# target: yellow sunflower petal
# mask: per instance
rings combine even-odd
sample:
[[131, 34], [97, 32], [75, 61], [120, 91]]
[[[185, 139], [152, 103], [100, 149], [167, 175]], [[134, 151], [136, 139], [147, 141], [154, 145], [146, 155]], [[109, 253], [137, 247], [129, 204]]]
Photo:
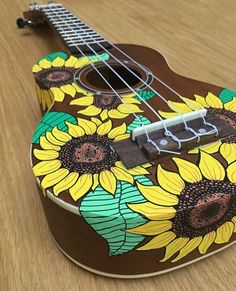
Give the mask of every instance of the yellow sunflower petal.
[[72, 85], [76, 90], [78, 93], [85, 95], [89, 95], [91, 94], [87, 94], [89, 93], [84, 89], [80, 87], [75, 83], [73, 81]]
[[73, 124], [70, 123], [66, 121], [67, 122], [65, 122], [68, 127], [68, 131], [71, 136], [75, 137], [79, 137], [84, 135], [85, 133], [84, 129], [80, 126]]
[[234, 97], [232, 101], [225, 103], [224, 106], [225, 109], [233, 112], [236, 113], [236, 97]]
[[69, 171], [70, 170], [62, 168], [57, 170], [56, 171], [49, 174], [45, 176], [41, 182], [41, 185], [43, 189], [49, 188], [50, 187], [58, 183], [59, 182], [68, 175]]
[[172, 262], [176, 262], [178, 261], [189, 254], [191, 252], [199, 246], [202, 240], [202, 239], [201, 235], [200, 237], [196, 237], [191, 239], [180, 251], [178, 255], [175, 259], [172, 260]]
[[230, 239], [233, 233], [234, 229], [234, 223], [232, 222], [225, 222], [224, 224], [219, 227], [218, 228], [216, 231], [216, 236], [214, 241], [216, 244], [220, 244], [227, 243]]
[[89, 106], [85, 109], [78, 111], [79, 114], [82, 114], [88, 116], [97, 116], [99, 113], [100, 115], [101, 109], [93, 105], [91, 105]]
[[44, 150], [34, 149], [33, 152], [34, 156], [39, 160], [52, 160], [56, 159], [59, 155], [59, 153], [57, 151], [53, 150]]
[[149, 236], [156, 235], [160, 234], [169, 230], [172, 228], [172, 222], [168, 220], [166, 221], [150, 221], [142, 225], [135, 228], [129, 229], [126, 231], [128, 232], [136, 234], [145, 235]]
[[108, 122], [102, 123], [102, 124], [98, 126], [97, 131], [98, 135], [102, 135], [100, 136], [108, 134], [108, 131], [109, 133], [112, 127], [112, 123], [111, 120], [106, 121]]
[[32, 69], [32, 72], [35, 73], [36, 73], [42, 70], [42, 68], [37, 64], [35, 64]]
[[206, 97], [206, 99], [205, 99], [208, 105], [213, 108], [223, 108], [223, 104], [222, 102], [218, 97], [213, 94], [209, 92]]
[[86, 193], [89, 191], [93, 184], [93, 178], [92, 174], [84, 174], [80, 176], [75, 184], [69, 190], [70, 195], [71, 195], [74, 200], [75, 201], [76, 201]]
[[88, 106], [92, 105], [94, 101], [94, 97], [91, 95], [87, 95], [89, 96], [81, 97], [80, 97], [71, 101], [70, 104], [71, 105], [87, 106]]
[[53, 150], [58, 151], [60, 150], [60, 146], [56, 145], [53, 144], [48, 141], [45, 136], [41, 136], [40, 139], [40, 146], [45, 150]]
[[199, 148], [197, 147], [193, 149], [189, 151], [188, 150], [188, 154], [195, 154], [199, 153]]
[[234, 224], [234, 231], [232, 232], [236, 233], [236, 216], [234, 216], [231, 220]]
[[172, 207], [167, 207], [156, 205], [152, 203], [148, 202], [142, 202], [144, 203], [130, 204], [128, 205], [132, 210], [141, 214], [147, 217], [148, 219], [153, 220], [163, 220], [172, 219], [174, 216], [175, 218], [176, 210]]
[[126, 133], [128, 134], [124, 134], [117, 136], [114, 140], [114, 142], [116, 142], [126, 139], [130, 138], [130, 134]]
[[190, 112], [192, 111], [191, 108], [190, 108], [184, 103], [169, 101], [168, 100], [168, 104], [171, 109], [176, 112], [181, 114], [184, 113]]
[[76, 89], [70, 84], [66, 84], [68, 85], [64, 85], [59, 88], [64, 92], [64, 93], [69, 95], [73, 97], [74, 97], [76, 93]]
[[54, 195], [58, 196], [60, 193], [70, 188], [74, 185], [77, 180], [79, 176], [79, 174], [75, 172], [72, 172], [53, 187], [53, 191]]
[[205, 98], [201, 96], [195, 94], [194, 97], [195, 95], [195, 100], [199, 103], [205, 108], [209, 108], [209, 106], [206, 102]]
[[42, 93], [40, 87], [37, 83], [34, 84], [37, 86], [35, 86], [38, 99], [38, 100], [41, 105], [41, 101], [42, 95], [41, 97]]
[[137, 175], [146, 175], [150, 173], [143, 167], [145, 166], [139, 166], [129, 169], [126, 168], [124, 164], [120, 161], [118, 161], [114, 164], [118, 167], [123, 169], [130, 174], [134, 176]]
[[236, 162], [235, 162], [231, 164], [230, 164], [227, 169], [226, 172], [227, 170], [227, 175], [229, 180], [233, 183], [236, 183]]
[[170, 112], [158, 111], [158, 112], [162, 117], [166, 119], [174, 117], [181, 115], [180, 114], [176, 112]]
[[91, 135], [95, 133], [97, 129], [97, 127], [95, 123], [91, 121], [81, 118], [78, 118], [78, 122], [79, 126], [80, 126], [84, 129], [86, 134]]
[[179, 174], [171, 172], [164, 170], [160, 164], [158, 165], [157, 176], [157, 180], [161, 186], [163, 188], [169, 192], [173, 194], [180, 195], [181, 191], [184, 189], [185, 185], [184, 181], [183, 180], [180, 176]]
[[189, 239], [189, 238], [188, 238], [181, 237], [177, 238], [169, 244], [166, 246], [166, 250], [164, 258], [159, 262], [164, 262], [168, 260], [170, 258], [176, 253], [179, 251], [188, 243]]
[[122, 113], [128, 114], [132, 113], [136, 113], [143, 112], [143, 110], [142, 110], [135, 104], [127, 104], [129, 105], [124, 104], [120, 104], [117, 109]]
[[223, 180], [225, 176], [225, 170], [223, 166], [222, 166], [220, 162], [210, 155], [206, 153], [201, 151], [201, 155], [200, 160], [199, 167], [203, 175], [204, 176], [209, 180]]
[[181, 98], [187, 105], [187, 106], [193, 110], [196, 110], [204, 108], [205, 107], [201, 104], [193, 100], [188, 98], [183, 97]]
[[171, 231], [167, 231], [167, 232], [160, 234], [155, 237], [145, 245], [138, 248], [137, 250], [147, 250], [156, 249], [164, 247], [170, 243], [174, 238], [175, 240], [176, 235]]
[[50, 108], [51, 104], [52, 104], [48, 90], [41, 90], [43, 91], [43, 95], [45, 100], [46, 106], [48, 108]]
[[91, 121], [93, 122], [98, 126], [102, 124], [102, 121], [97, 118], [93, 117], [91, 117]]
[[229, 164], [236, 160], [236, 144], [233, 144], [223, 143], [221, 147], [220, 148], [220, 152], [221, 154], [228, 163]]
[[52, 66], [55, 67], [61, 67], [65, 64], [65, 60], [64, 59], [60, 57], [56, 57], [52, 62]]
[[103, 171], [99, 174], [99, 180], [100, 184], [104, 190], [105, 189], [108, 192], [114, 194], [115, 194], [117, 181], [115, 176], [111, 171], [107, 170]]
[[219, 148], [221, 144], [221, 142], [219, 139], [218, 141], [210, 143], [211, 144], [204, 145], [200, 147], [199, 148], [199, 149], [204, 151], [210, 154], [218, 152]]
[[126, 182], [133, 184], [134, 182], [133, 176], [128, 173], [124, 170], [120, 168], [116, 167], [112, 167], [111, 170], [118, 180], [124, 181], [128, 181]]
[[107, 119], [108, 117], [108, 109], [104, 109], [104, 111], [103, 109], [100, 115], [100, 116], [102, 120], [103, 121]]
[[126, 124], [125, 122], [123, 123], [119, 126], [114, 128], [108, 133], [108, 137], [111, 139], [113, 139], [117, 137], [118, 135], [122, 135], [125, 134], [126, 130], [127, 126], [126, 128]]
[[138, 188], [144, 197], [149, 201], [156, 204], [166, 206], [172, 206], [177, 205], [179, 201], [177, 197], [167, 192], [160, 187], [158, 186], [145, 186], [139, 183], [137, 183]]
[[124, 104], [141, 104], [141, 102], [134, 98], [130, 97], [124, 97], [122, 98], [124, 102]]
[[94, 191], [97, 187], [99, 184], [99, 179], [98, 181], [99, 175], [100, 174], [93, 174], [93, 181], [92, 190]]
[[60, 168], [61, 164], [62, 163], [58, 160], [53, 160], [51, 161], [43, 161], [36, 164], [33, 168], [34, 175], [37, 176], [46, 175], [50, 173], [55, 171]]
[[193, 183], [198, 182], [202, 180], [202, 175], [198, 167], [193, 163], [183, 159], [177, 158], [173, 158], [173, 159], [177, 166], [180, 174], [182, 178], [186, 181], [190, 183]]
[[62, 102], [64, 100], [65, 94], [60, 88], [55, 87], [51, 87], [50, 89], [53, 95], [55, 101], [60, 102]]
[[51, 132], [47, 132], [46, 135], [47, 140], [51, 143], [55, 145], [62, 146], [65, 144], [64, 142], [60, 141], [57, 139], [55, 137]]
[[80, 68], [84, 66], [89, 63], [89, 58], [87, 57], [82, 57], [81, 59], [80, 57], [74, 65], [74, 68]]
[[206, 253], [209, 247], [211, 246], [215, 239], [216, 235], [215, 231], [213, 231], [211, 232], [206, 234], [203, 239], [201, 243], [198, 248], [200, 253], [201, 255], [202, 253], [202, 255]]
[[122, 119], [126, 118], [129, 114], [127, 113], [123, 113], [116, 109], [112, 109], [108, 111], [108, 115], [110, 118], [117, 119]]
[[130, 93], [128, 94], [120, 96], [123, 98], [131, 98], [137, 95], [135, 94], [137, 93]]
[[71, 55], [65, 62], [65, 67], [74, 67], [75, 63], [76, 64], [78, 60], [79, 59]]
[[46, 59], [43, 59], [39, 61], [39, 65], [42, 69], [46, 69], [51, 68], [52, 65], [51, 62]]
[[52, 135], [53, 133], [54, 137], [60, 141], [65, 143], [72, 139], [71, 135], [58, 129], [59, 128], [55, 127], [52, 130]]

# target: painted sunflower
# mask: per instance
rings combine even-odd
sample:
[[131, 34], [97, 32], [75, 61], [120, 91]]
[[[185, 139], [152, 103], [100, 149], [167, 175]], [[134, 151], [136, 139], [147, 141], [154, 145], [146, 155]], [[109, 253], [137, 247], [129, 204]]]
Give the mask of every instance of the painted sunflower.
[[148, 201], [143, 203], [131, 204], [129, 206], [132, 210], [145, 216], [150, 221], [145, 224], [135, 228], [128, 230], [129, 232], [148, 236], [155, 236], [148, 243], [138, 248], [138, 250], [150, 250], [165, 247], [165, 254], [161, 261], [164, 262], [170, 259], [175, 263], [193, 251], [197, 249], [201, 255], [205, 254], [212, 244], [224, 244], [228, 242], [236, 229], [236, 161], [230, 164], [226, 170], [220, 162], [210, 155], [201, 151], [199, 166], [193, 163], [180, 158], [172, 158], [178, 169], [178, 174], [164, 169], [159, 165], [157, 169], [157, 179], [160, 186], [148, 186], [138, 185], [139, 190]]
[[[228, 122], [236, 127], [236, 97], [232, 98], [231, 102], [223, 103], [218, 97], [211, 93], [208, 93], [206, 97], [195, 95], [195, 100], [190, 99], [182, 97], [183, 102], [178, 102], [168, 101], [168, 105], [173, 112], [158, 111], [161, 116], [165, 118], [170, 118], [182, 114], [193, 111], [198, 109], [207, 108], [209, 114], [215, 114], [220, 117], [224, 117]], [[210, 154], [220, 151], [221, 155], [226, 159], [228, 163], [231, 163], [235, 157], [236, 149], [236, 135], [231, 135], [231, 136], [224, 138], [220, 141], [216, 141], [208, 145], [202, 146], [188, 152], [193, 154], [197, 153], [202, 150]]]
[[144, 175], [149, 174], [145, 168], [150, 165], [139, 166], [132, 169], [127, 169], [119, 159], [117, 154], [113, 151], [110, 145], [114, 141], [118, 141], [130, 136], [126, 132], [126, 123], [112, 129], [112, 124], [111, 120], [103, 123], [96, 118], [92, 117], [90, 121], [80, 118], [77, 125], [66, 122], [68, 128], [68, 132], [59, 131], [55, 126], [51, 132], [47, 132], [45, 136], [40, 136], [40, 145], [41, 149], [33, 149], [33, 155], [40, 161], [33, 168], [34, 176], [44, 176], [41, 182], [42, 189], [53, 187], [53, 193], [56, 197], [63, 191], [68, 190], [72, 198], [76, 201], [90, 190], [94, 190], [99, 185], [105, 190], [112, 194], [116, 191], [117, 180], [126, 181], [130, 183], [134, 183], [134, 176], [139, 175]]
[[50, 61], [50, 55], [42, 59], [36, 64], [32, 68], [36, 81], [36, 89], [39, 101], [41, 105], [43, 110], [50, 107], [53, 101], [61, 102], [64, 100], [65, 94], [67, 94], [74, 98], [77, 92], [80, 93], [86, 94], [86, 91], [80, 88], [74, 83], [73, 78], [76, 71], [80, 68], [88, 64], [90, 61], [88, 57], [84, 57], [78, 58], [71, 56], [67, 59], [67, 55], [63, 53], [57, 53], [58, 57], [57, 55], [54, 59], [52, 56]]
[[71, 101], [70, 105], [76, 105], [86, 107], [86, 108], [79, 111], [77, 113], [87, 116], [96, 116], [100, 114], [100, 118], [104, 121], [108, 118], [121, 119], [126, 118], [129, 114], [134, 113], [138, 113], [143, 112], [138, 105], [142, 103], [133, 97], [136, 95], [134, 94], [124, 95], [120, 97], [124, 100], [124, 104], [116, 95], [90, 95], [76, 99]]

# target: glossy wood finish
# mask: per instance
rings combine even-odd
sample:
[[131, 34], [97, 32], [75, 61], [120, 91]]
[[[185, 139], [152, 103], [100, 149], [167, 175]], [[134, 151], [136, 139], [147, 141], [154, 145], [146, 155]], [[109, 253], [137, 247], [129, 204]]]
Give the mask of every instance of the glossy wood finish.
[[[2, 22], [3, 26], [1, 59], [5, 74], [1, 80], [3, 101], [1, 109], [2, 134], [5, 138], [5, 143], [1, 142], [2, 162], [2, 206], [1, 217], [4, 234], [1, 238], [1, 255], [4, 267], [1, 271], [1, 286], [3, 290], [96, 290], [100, 289], [107, 290], [114, 288], [121, 290], [142, 290], [146, 287], [150, 290], [200, 290], [209, 290], [213, 287], [223, 290], [233, 290], [236, 284], [234, 276], [234, 247], [220, 254], [189, 267], [170, 274], [159, 277], [137, 281], [110, 280], [84, 272], [73, 265], [62, 256], [49, 238], [48, 228], [41, 209], [36, 191], [28, 161], [28, 147], [35, 123], [39, 120], [39, 111], [34, 91], [34, 87], [30, 73], [33, 60], [37, 57], [58, 49], [59, 45], [58, 40], [47, 42], [39, 38], [46, 33], [41, 32], [36, 36], [25, 30], [19, 33], [14, 26], [14, 21], [9, 21], [9, 16], [17, 17], [24, 8], [23, 2], [1, 2], [3, 15]], [[162, 50], [174, 68], [183, 74], [223, 86], [234, 88], [235, 64], [234, 53], [236, 45], [232, 38], [235, 22], [233, 17], [221, 19], [226, 15], [230, 15], [234, 8], [233, 1], [211, 1], [207, 3], [192, 1], [180, 1], [179, 6], [173, 6], [170, 1], [150, 1], [150, 6], [146, 7], [146, 1], [138, 3], [115, 2], [102, 1], [91, 7], [91, 3], [81, 3], [79, 9], [73, 9], [77, 3], [62, 1], [66, 5], [92, 25], [115, 41], [134, 42]], [[13, 73], [21, 77], [12, 84], [12, 78]], [[124, 24], [124, 29], [117, 28], [118, 21]], [[94, 17], [100, 7], [101, 14], [99, 17]], [[186, 50], [191, 44], [195, 44], [192, 49]], [[51, 33], [47, 32], [49, 41]], [[173, 25], [176, 29], [173, 36]], [[117, 22], [111, 22], [116, 17]], [[108, 29], [107, 22], [111, 23]], [[8, 53], [12, 52], [10, 59]], [[194, 26], [198, 26], [197, 32]], [[22, 66], [16, 66], [17, 62]], [[128, 21], [131, 16], [132, 20]]]

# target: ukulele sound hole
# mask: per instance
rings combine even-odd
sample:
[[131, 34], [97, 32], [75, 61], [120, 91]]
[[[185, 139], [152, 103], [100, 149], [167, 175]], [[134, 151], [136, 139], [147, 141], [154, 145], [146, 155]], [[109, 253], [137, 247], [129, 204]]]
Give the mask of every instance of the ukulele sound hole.
[[152, 75], [150, 71], [146, 68], [142, 66], [136, 65], [135, 63], [126, 61], [122, 61], [123, 65], [115, 61], [108, 61], [109, 66], [103, 63], [94, 63], [93, 66], [89, 65], [77, 71], [74, 77], [75, 82], [81, 87], [85, 89], [94, 93], [98, 93], [107, 94], [114, 93], [111, 87], [117, 92], [121, 94], [132, 92], [132, 89], [136, 90], [145, 88], [146, 84], [150, 84], [152, 81]]
[[[114, 71], [112, 71], [109, 67], [105, 66], [99, 68], [99, 72], [102, 74], [112, 87], [116, 90], [127, 89], [127, 85], [120, 79], [122, 78], [129, 86], [133, 87], [139, 83], [140, 83], [140, 80], [134, 75], [137, 75], [141, 79], [141, 75], [137, 70], [129, 68], [132, 72], [129, 71], [129, 70], [122, 66], [115, 65], [112, 67]], [[94, 70], [89, 72], [87, 76], [87, 80], [93, 87], [97, 87], [101, 90], [103, 91], [105, 90], [109, 90], [110, 88], [100, 75]], [[115, 74], [117, 73], [120, 77], [120, 78]]]

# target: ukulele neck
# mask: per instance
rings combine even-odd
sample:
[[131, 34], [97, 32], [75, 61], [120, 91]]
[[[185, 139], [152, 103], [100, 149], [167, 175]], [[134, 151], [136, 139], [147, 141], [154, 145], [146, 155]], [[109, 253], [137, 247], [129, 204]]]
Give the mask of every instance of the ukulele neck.
[[[44, 19], [58, 34], [64, 43], [71, 53], [76, 55], [81, 54], [93, 54], [98, 52], [102, 52], [104, 49], [108, 49], [112, 46], [109, 42], [98, 33], [87, 25], [80, 19], [65, 8], [60, 4], [50, 3], [46, 5], [38, 5], [38, 8], [42, 14], [43, 12]], [[35, 7], [32, 8], [35, 9]]]

